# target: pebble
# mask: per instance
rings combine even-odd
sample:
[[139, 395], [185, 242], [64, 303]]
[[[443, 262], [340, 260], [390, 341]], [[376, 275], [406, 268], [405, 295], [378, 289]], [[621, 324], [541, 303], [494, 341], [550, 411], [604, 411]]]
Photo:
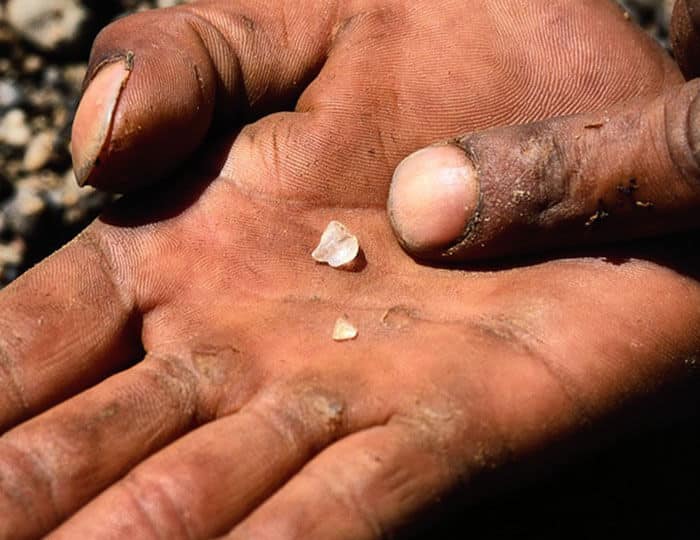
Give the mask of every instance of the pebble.
[[34, 172], [41, 170], [48, 165], [54, 153], [54, 148], [58, 139], [56, 132], [52, 130], [47, 130], [35, 135], [26, 147], [26, 151], [23, 160], [23, 167], [25, 171]]
[[157, 0], [156, 3], [156, 7], [160, 8], [164, 8], [171, 7], [184, 3], [184, 1], [182, 0]]
[[16, 266], [20, 264], [22, 255], [24, 250], [24, 246], [22, 241], [18, 239], [6, 244], [0, 243], [0, 268], [5, 265], [10, 266]]
[[87, 7], [77, 0], [8, 0], [6, 7], [6, 16], [8, 21], [19, 34], [36, 47], [47, 52], [57, 52], [62, 48], [74, 48], [87, 38], [87, 32], [91, 15]]
[[7, 220], [7, 224], [12, 231], [23, 237], [30, 237], [34, 235], [40, 220], [47, 206], [45, 202], [39, 193], [33, 191], [20, 189], [10, 201], [5, 210]]
[[336, 321], [332, 336], [333, 341], [341, 342], [354, 340], [358, 337], [359, 333], [356, 327], [345, 317], [341, 317]]
[[346, 226], [337, 221], [331, 221], [322, 235], [320, 242], [312, 254], [312, 258], [317, 262], [327, 264], [333, 268], [340, 268], [350, 264], [358, 257], [360, 248], [358, 238], [351, 233]]
[[16, 108], [22, 104], [23, 98], [22, 91], [16, 83], [10, 80], [4, 79], [6, 80], [0, 80], [0, 110]]
[[0, 142], [8, 145], [12, 147], [21, 147], [27, 145], [31, 139], [32, 134], [27, 122], [27, 117], [24, 111], [20, 109], [12, 109], [4, 114], [0, 120]]

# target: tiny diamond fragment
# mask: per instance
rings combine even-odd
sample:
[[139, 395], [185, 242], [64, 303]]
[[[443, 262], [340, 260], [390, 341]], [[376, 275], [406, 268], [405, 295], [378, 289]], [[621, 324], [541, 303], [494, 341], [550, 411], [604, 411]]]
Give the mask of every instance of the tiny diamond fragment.
[[338, 342], [349, 341], [357, 338], [359, 333], [356, 327], [350, 322], [345, 318], [340, 318], [336, 321], [333, 333], [333, 340]]
[[357, 257], [359, 253], [359, 241], [343, 224], [337, 221], [331, 221], [322, 236], [318, 247], [313, 251], [312, 256], [318, 263], [325, 263], [334, 268], [339, 268], [353, 262]]

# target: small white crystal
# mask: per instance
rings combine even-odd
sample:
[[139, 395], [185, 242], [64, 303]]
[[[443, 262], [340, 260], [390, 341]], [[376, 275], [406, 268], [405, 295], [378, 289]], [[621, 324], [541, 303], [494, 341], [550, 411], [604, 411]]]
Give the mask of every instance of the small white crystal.
[[355, 260], [359, 253], [359, 241], [343, 224], [337, 221], [331, 221], [322, 236], [318, 247], [313, 251], [312, 256], [317, 262], [326, 263], [334, 268], [338, 268], [348, 264]]
[[345, 318], [340, 318], [336, 321], [333, 333], [333, 340], [340, 342], [352, 340], [356, 338], [359, 333], [356, 327], [350, 322]]

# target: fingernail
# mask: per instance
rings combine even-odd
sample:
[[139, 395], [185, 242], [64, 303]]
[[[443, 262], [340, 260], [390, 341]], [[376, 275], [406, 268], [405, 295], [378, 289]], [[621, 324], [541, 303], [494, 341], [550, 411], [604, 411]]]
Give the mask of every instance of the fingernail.
[[87, 88], [78, 108], [72, 130], [71, 148], [76, 178], [81, 186], [85, 185], [99, 163], [100, 156], [111, 139], [116, 108], [131, 71], [129, 59], [125, 61], [116, 61], [102, 67]]
[[416, 251], [429, 251], [450, 246], [461, 238], [478, 208], [480, 193], [480, 187], [475, 167], [464, 151], [455, 145], [449, 144], [429, 147], [418, 151], [406, 158], [396, 169], [392, 183], [389, 201], [389, 212], [396, 232], [409, 249]]

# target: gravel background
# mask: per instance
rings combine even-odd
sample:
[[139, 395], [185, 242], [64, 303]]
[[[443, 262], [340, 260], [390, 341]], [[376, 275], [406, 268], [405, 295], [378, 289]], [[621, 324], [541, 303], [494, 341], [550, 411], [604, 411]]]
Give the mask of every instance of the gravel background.
[[[99, 28], [114, 18], [136, 10], [173, 5], [179, 0], [0, 0], [0, 288], [63, 244], [94, 218], [108, 198], [90, 189], [79, 189], [74, 181], [68, 147], [73, 111], [78, 99], [91, 41]], [[667, 0], [620, 0], [651, 33], [665, 44], [667, 23], [672, 2]]]

